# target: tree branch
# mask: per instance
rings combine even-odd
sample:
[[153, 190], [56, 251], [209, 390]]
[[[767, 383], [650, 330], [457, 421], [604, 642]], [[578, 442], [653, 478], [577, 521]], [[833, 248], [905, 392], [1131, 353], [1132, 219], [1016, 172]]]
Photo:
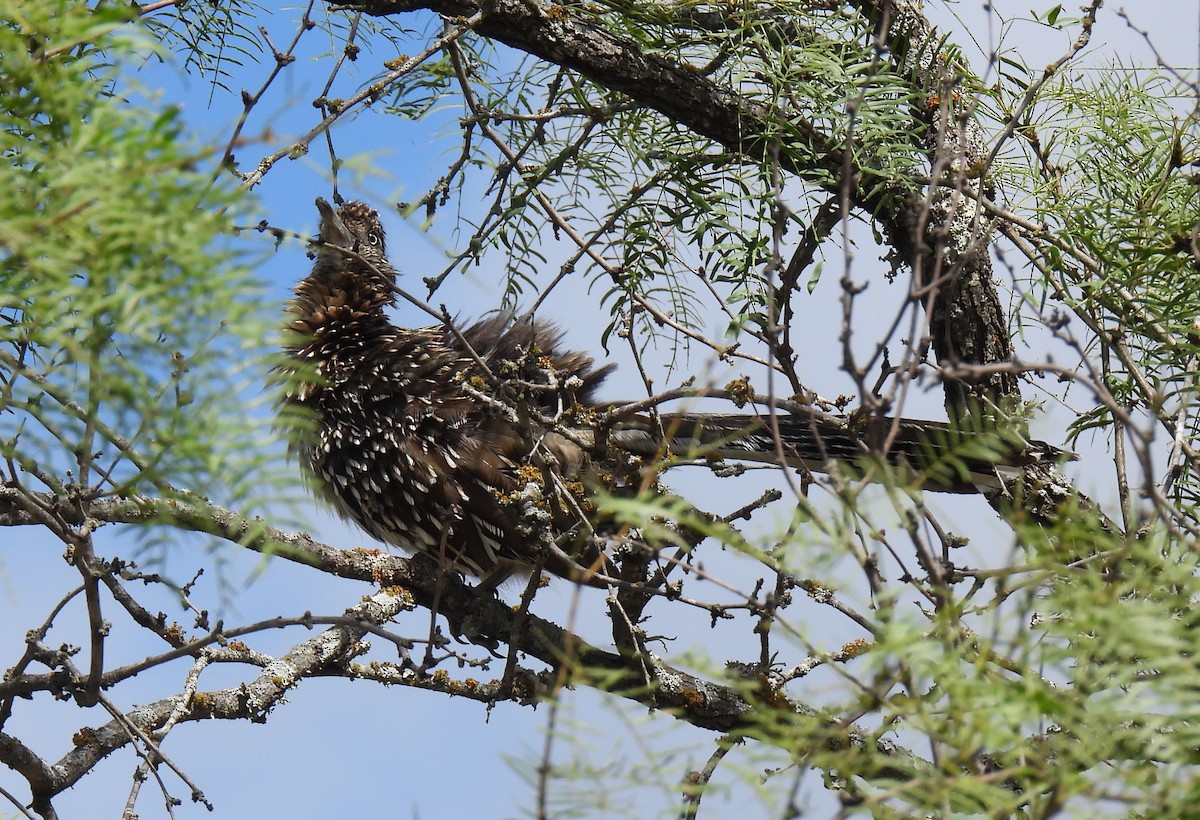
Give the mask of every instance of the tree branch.
[[[701, 728], [727, 733], [752, 732], [770, 711], [773, 721], [790, 722], [811, 738], [812, 748], [859, 749], [861, 768], [853, 773], [866, 778], [910, 779], [931, 765], [910, 752], [789, 700], [774, 689], [754, 695], [758, 684], [728, 685], [709, 681], [670, 666], [651, 653], [639, 659], [596, 647], [552, 622], [524, 612], [524, 625], [514, 631], [515, 612], [507, 604], [467, 586], [458, 577], [440, 574], [435, 563], [421, 557], [410, 559], [376, 551], [335, 549], [301, 534], [274, 529], [201, 499], [162, 499], [136, 497], [127, 499], [99, 499], [88, 504], [87, 517], [109, 523], [173, 525], [182, 529], [211, 534], [265, 554], [273, 554], [332, 575], [382, 586], [405, 588], [415, 604], [428, 608], [435, 604], [454, 632], [484, 646], [506, 644], [553, 667], [568, 669], [570, 682], [594, 686], [667, 713]], [[368, 630], [338, 626], [291, 651], [288, 669], [266, 669], [254, 683], [205, 696], [203, 709], [194, 704], [188, 719], [203, 717], [264, 719], [279, 697], [302, 676], [315, 673]], [[175, 699], [167, 699], [130, 714], [139, 727], [150, 732], [173, 712]], [[94, 763], [129, 738], [119, 732], [101, 739], [97, 747], [72, 753]], [[22, 524], [25, 511], [0, 487], [0, 524]], [[46, 492], [41, 499], [66, 520], [82, 515], [78, 508]], [[380, 623], [399, 609], [384, 617], [362, 617], [369, 623]]]
[[[940, 196], [933, 185], [925, 196], [908, 186], [882, 180], [849, 162], [843, 145], [812, 126], [799, 112], [783, 110], [751, 99], [702, 75], [696, 66], [642, 50], [637, 44], [607, 31], [568, 7], [530, 0], [498, 0], [484, 4], [463, 0], [370, 0], [349, 5], [367, 15], [382, 16], [425, 9], [451, 18], [483, 14], [475, 33], [575, 71], [602, 86], [622, 93], [737, 154], [761, 161], [787, 135], [777, 161], [784, 170], [819, 184], [832, 194], [848, 196], [853, 206], [865, 209], [881, 224], [890, 244], [917, 275], [916, 295], [929, 311], [930, 339], [937, 357], [952, 364], [986, 364], [1008, 361], [1013, 353], [987, 250], [993, 230], [960, 195]], [[898, 68], [912, 80], [914, 112], [930, 122], [932, 138], [917, 128], [913, 143], [928, 153], [936, 177], [948, 172], [961, 180], [984, 173], [977, 165], [988, 158], [987, 146], [979, 143], [969, 98], [950, 106], [948, 92], [931, 113], [917, 108], [944, 87], [958, 93], [958, 73], [938, 50], [939, 36], [911, 0], [861, 0], [853, 5], [877, 28], [880, 53], [900, 53]], [[1018, 395], [1017, 381], [1011, 373], [997, 372], [980, 384], [945, 383], [951, 412], [1001, 406], [1003, 397]], [[869, 176], [872, 188], [859, 186]]]

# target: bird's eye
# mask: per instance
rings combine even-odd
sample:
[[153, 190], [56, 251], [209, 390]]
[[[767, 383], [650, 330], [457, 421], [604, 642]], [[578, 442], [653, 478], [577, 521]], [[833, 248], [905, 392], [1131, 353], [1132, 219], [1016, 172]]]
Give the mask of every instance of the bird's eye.
[[377, 233], [373, 232], [368, 232], [367, 237], [368, 243], [372, 246], [379, 246], [381, 243], [381, 238]]

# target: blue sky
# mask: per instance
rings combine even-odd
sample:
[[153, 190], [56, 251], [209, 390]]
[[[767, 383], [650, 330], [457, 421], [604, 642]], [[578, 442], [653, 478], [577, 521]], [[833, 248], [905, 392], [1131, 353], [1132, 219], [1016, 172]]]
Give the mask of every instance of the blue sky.
[[[333, 816], [516, 817], [532, 810], [535, 788], [507, 758], [537, 760], [549, 709], [501, 704], [489, 713], [479, 704], [413, 690], [334, 680], [308, 680], [263, 725], [191, 723], [172, 733], [167, 749], [218, 806], [214, 816], [187, 802], [175, 816], [324, 818]], [[583, 816], [650, 816], [678, 811], [676, 782], [710, 755], [715, 736], [590, 691], [570, 693], [563, 712], [577, 742], [558, 742], [554, 762], [586, 761], [604, 776], [558, 787], [564, 801], [572, 788], [606, 790], [608, 803]], [[448, 131], [461, 112], [448, 109], [419, 124], [366, 111], [336, 125], [338, 155], [354, 160], [340, 179], [344, 196], [365, 199], [384, 211], [392, 258], [422, 296], [419, 278], [441, 268], [459, 240], [454, 202], [427, 227], [401, 217], [385, 205], [422, 196], [459, 147]], [[258, 557], [225, 550], [226, 573], [236, 586], [227, 617], [232, 623], [310, 611], [333, 614], [355, 604], [366, 589], [277, 560], [263, 568]], [[0, 550], [1, 658], [17, 657], [24, 633], [75, 580], [56, 545], [28, 531], [6, 533]], [[243, 169], [311, 127], [319, 116], [310, 103], [329, 70], [320, 53], [331, 46], [314, 33], [303, 40], [306, 49], [254, 112], [246, 133], [256, 140], [236, 150]], [[201, 144], [223, 145], [242, 107], [236, 91], [258, 88], [271, 66], [268, 59], [233, 70], [230, 96], [174, 64], [150, 61], [136, 77], [163, 104], [178, 103]], [[316, 232], [315, 196], [330, 196], [328, 161], [319, 139], [307, 157], [281, 162], [254, 191], [261, 219], [305, 235]], [[1150, 31], [1166, 62], [1182, 67], [1198, 64], [1200, 11], [1182, 0], [1144, 0], [1128, 7], [1135, 24]], [[128, 791], [134, 757], [127, 750], [114, 755], [56, 803], [62, 817], [118, 817]], [[70, 735], [85, 721], [104, 723], [103, 714], [84, 715], [72, 704], [19, 705], [9, 729], [52, 760], [67, 751]], [[720, 781], [731, 792], [705, 798], [707, 817], [773, 816], [776, 803], [761, 801], [735, 770], [787, 765], [780, 756], [742, 749], [731, 753]], [[604, 321], [581, 280], [559, 290], [542, 315], [560, 318], [571, 345], [603, 356], [598, 337]], [[279, 305], [310, 264], [299, 241], [278, 248], [257, 233], [246, 240], [257, 269]], [[743, 626], [708, 631], [669, 611], [656, 612], [655, 629], [679, 637], [670, 650], [719, 648], [713, 657], [745, 653]], [[1143, 40], [1109, 9], [1104, 10], [1093, 41], [1092, 64], [1153, 64]], [[986, 21], [979, 2], [932, 3], [927, 10], [979, 66], [963, 28], [986, 50], [1001, 28]], [[452, 279], [436, 298], [461, 315], [474, 316], [496, 305], [495, 272], [484, 265]], [[1061, 54], [1066, 38], [1024, 23], [1007, 40], [1035, 67]], [[113, 694], [126, 706], [177, 691], [187, 666], [173, 664]], [[866, 304], [883, 316], [902, 295], [898, 286], [888, 292], [874, 248], [862, 248], [857, 255], [856, 274], [876, 278]], [[312, 534], [332, 545], [373, 546], [367, 537], [314, 506], [306, 508]], [[805, 330], [819, 340], [837, 336], [836, 277], [830, 276], [814, 294], [814, 321]], [[829, 812], [817, 775], [784, 773], [768, 787], [779, 795], [800, 775], [802, 799], [817, 817]], [[560, 582], [538, 596], [538, 613], [561, 621], [574, 602], [572, 588]], [[604, 641], [603, 600], [588, 592], [580, 605], [582, 632]], [[360, 56], [358, 79], [343, 75], [331, 96], [349, 96], [391, 52]], [[638, 385], [626, 355], [613, 353], [622, 370], [606, 390], [606, 398], [636, 397]], [[171, 552], [168, 567], [184, 576], [210, 559], [196, 542]], [[289, 42], [299, 11], [291, 8], [262, 18], [276, 46]], [[825, 649], [857, 636], [843, 626], [813, 621], [802, 626]], [[109, 643], [130, 661], [158, 646], [118, 622], [128, 639]], [[54, 639], [82, 644], [84, 617], [68, 608]], [[280, 652], [308, 635], [295, 631], [256, 638], [256, 647]], [[946, 511], [967, 530], [988, 508], [967, 500]], [[730, 374], [697, 350], [688, 366], [723, 383]], [[838, 392], [837, 361], [812, 363], [811, 377]], [[991, 5], [1014, 17], [1053, 3], [999, 0]], [[165, 816], [149, 783], [137, 804], [142, 817]], [[242, 678], [210, 669], [202, 688], [220, 688]], [[23, 781], [0, 769], [0, 786], [23, 796]], [[568, 247], [547, 243], [550, 276]], [[414, 308], [401, 307], [398, 323], [428, 323]], [[429, 18], [403, 17], [401, 24], [424, 31]], [[801, 607], [797, 617], [829, 618], [823, 611]], [[400, 631], [419, 635], [420, 614]], [[937, 395], [922, 400], [933, 414], [942, 403]], [[753, 498], [763, 485], [749, 482], [740, 491]], [[616, 789], [624, 771], [635, 781], [628, 789]], [[187, 798], [187, 788], [172, 779], [172, 793]], [[1062, 425], [1052, 419], [1043, 425], [1048, 437]], [[742, 501], [731, 497], [718, 500], [732, 510]], [[423, 40], [417, 34], [406, 48], [415, 53]]]

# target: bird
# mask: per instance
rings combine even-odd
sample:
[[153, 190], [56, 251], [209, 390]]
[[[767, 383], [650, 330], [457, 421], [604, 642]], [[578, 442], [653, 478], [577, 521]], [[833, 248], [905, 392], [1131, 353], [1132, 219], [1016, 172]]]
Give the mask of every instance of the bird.
[[[607, 570], [602, 522], [596, 520], [590, 498], [597, 486], [619, 493], [658, 485], [646, 479], [646, 465], [671, 457], [786, 463], [798, 469], [828, 472], [832, 463], [865, 464], [879, 441], [888, 441], [887, 462], [906, 465], [923, 489], [948, 492], [985, 492], [1002, 486], [1006, 475], [1036, 461], [1061, 458], [1064, 452], [1042, 442], [1025, 441], [952, 459], [942, 457], [962, 441], [945, 423], [880, 419], [865, 423], [819, 413], [622, 413], [598, 402], [595, 394], [613, 365], [598, 366], [587, 354], [563, 349], [561, 330], [551, 323], [503, 312], [459, 328], [453, 321], [414, 329], [397, 326], [388, 315], [397, 302], [397, 271], [389, 260], [379, 214], [363, 202], [347, 201], [336, 207], [317, 197], [320, 221], [313, 268], [298, 284], [287, 308], [283, 365], [290, 448], [317, 494], [340, 514], [383, 543], [435, 558], [445, 570], [474, 576], [491, 588], [512, 576], [541, 571], [598, 587]], [[949, 469], [933, 469], [938, 460], [954, 462]]]

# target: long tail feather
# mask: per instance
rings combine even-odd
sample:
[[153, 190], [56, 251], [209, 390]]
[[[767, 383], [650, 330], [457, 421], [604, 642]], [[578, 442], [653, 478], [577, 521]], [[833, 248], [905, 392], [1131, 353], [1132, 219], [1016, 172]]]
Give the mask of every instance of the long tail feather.
[[607, 436], [611, 445], [644, 457], [684, 457], [777, 463], [781, 460], [791, 467], [827, 474], [835, 463], [855, 467], [866, 476], [871, 464], [883, 463], [909, 470], [926, 490], [953, 493], [973, 493], [997, 490], [1022, 467], [1038, 462], [1066, 460], [1074, 456], [1046, 443], [1027, 439], [1012, 428], [988, 432], [958, 430], [946, 423], [878, 418], [862, 424], [848, 418], [816, 414], [763, 416], [691, 413], [660, 415], [661, 429], [648, 415], [622, 420]]

